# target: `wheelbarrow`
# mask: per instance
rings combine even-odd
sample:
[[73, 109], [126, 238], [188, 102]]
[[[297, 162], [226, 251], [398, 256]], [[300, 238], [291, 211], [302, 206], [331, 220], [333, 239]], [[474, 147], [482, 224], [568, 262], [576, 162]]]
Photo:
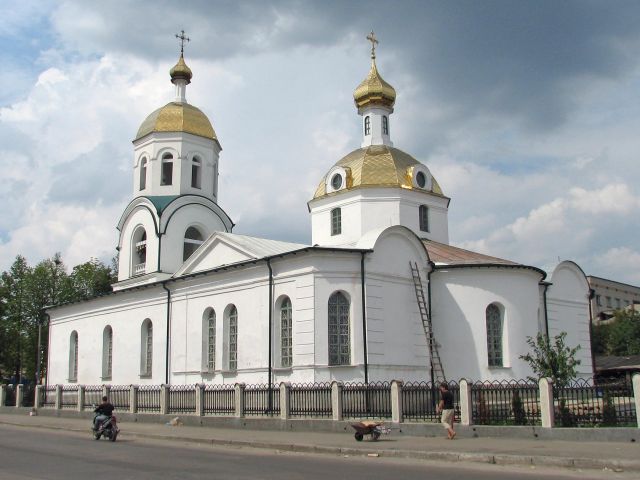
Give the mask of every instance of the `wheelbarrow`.
[[381, 434], [388, 434], [390, 431], [390, 429], [384, 426], [383, 422], [378, 422], [366, 420], [356, 423], [352, 423], [351, 425], [356, 431], [354, 436], [357, 441], [362, 441], [365, 435], [370, 435], [372, 441], [376, 441], [380, 438]]

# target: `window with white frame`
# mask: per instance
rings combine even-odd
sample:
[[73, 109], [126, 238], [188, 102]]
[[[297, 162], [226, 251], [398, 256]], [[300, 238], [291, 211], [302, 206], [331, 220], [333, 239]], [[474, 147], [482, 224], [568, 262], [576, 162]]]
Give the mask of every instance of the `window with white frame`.
[[490, 304], [486, 309], [486, 328], [487, 340], [488, 362], [489, 367], [503, 367], [503, 318], [501, 308], [494, 304]]
[[349, 317], [350, 305], [349, 301], [343, 293], [339, 292], [335, 292], [329, 297], [328, 305], [329, 365], [350, 365], [350, 322]]
[[191, 186], [194, 188], [201, 189], [201, 181], [202, 163], [199, 157], [194, 156], [192, 160], [192, 171]]
[[111, 326], [107, 325], [103, 331], [103, 350], [102, 373], [102, 379], [105, 380], [111, 379], [112, 375], [112, 362], [113, 354], [112, 356], [113, 342], [113, 332]]
[[364, 119], [364, 135], [366, 136], [370, 135], [371, 130], [370, 125], [370, 117], [368, 116], [367, 115]]
[[389, 134], [388, 117], [386, 116], [382, 116], [382, 128], [384, 136]]
[[419, 210], [419, 226], [420, 230], [425, 232], [429, 232], [429, 211], [428, 207], [424, 205], [420, 205]]
[[184, 239], [183, 250], [183, 261], [186, 261], [204, 241], [203, 235], [201, 233], [196, 227], [191, 226], [186, 230]]
[[173, 155], [170, 153], [166, 153], [162, 156], [161, 169], [161, 185], [166, 186], [172, 185], [173, 171]]
[[152, 377], [153, 349], [153, 326], [150, 319], [145, 319], [142, 324], [141, 329], [141, 349], [140, 376], [145, 377]]
[[69, 355], [69, 382], [76, 382], [78, 378], [78, 333], [75, 331], [73, 331], [70, 336]]
[[285, 297], [280, 304], [280, 363], [282, 368], [287, 368], [292, 366], [292, 305], [289, 297]]
[[332, 236], [341, 234], [341, 208], [335, 208], [331, 210], [331, 234]]
[[238, 314], [235, 305], [231, 305], [228, 309], [227, 324], [228, 322], [228, 359], [227, 357], [228, 370], [233, 371], [237, 370], [238, 362], [237, 364], [238, 356]]
[[145, 157], [141, 160], [140, 164], [140, 168], [139, 189], [143, 191], [146, 187], [147, 165], [147, 158]]
[[215, 368], [215, 355], [216, 351], [215, 347], [216, 341], [216, 315], [214, 309], [210, 307], [205, 310], [203, 317], [203, 337], [205, 340], [204, 350], [205, 354], [204, 370], [208, 372], [214, 372]]

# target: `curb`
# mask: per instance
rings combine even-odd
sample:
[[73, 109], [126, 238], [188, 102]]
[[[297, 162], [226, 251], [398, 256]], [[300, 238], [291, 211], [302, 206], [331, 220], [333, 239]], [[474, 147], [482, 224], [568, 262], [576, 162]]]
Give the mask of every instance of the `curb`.
[[[364, 456], [375, 454], [381, 457], [416, 459], [420, 460], [471, 463], [481, 463], [499, 465], [539, 466], [595, 470], [640, 471], [640, 461], [624, 460], [602, 460], [590, 458], [577, 458], [550, 456], [541, 456], [463, 452], [373, 449], [296, 444], [272, 442], [258, 442], [218, 439], [209, 439], [168, 435], [141, 433], [133, 431], [127, 431], [126, 436], [138, 439], [150, 439], [164, 441], [173, 441], [196, 444], [285, 451], [297, 453], [307, 453], [337, 455]], [[27, 428], [38, 428], [50, 430], [59, 430], [80, 433], [87, 433], [88, 429], [49, 425], [29, 425], [4, 421], [0, 421], [1, 424]]]

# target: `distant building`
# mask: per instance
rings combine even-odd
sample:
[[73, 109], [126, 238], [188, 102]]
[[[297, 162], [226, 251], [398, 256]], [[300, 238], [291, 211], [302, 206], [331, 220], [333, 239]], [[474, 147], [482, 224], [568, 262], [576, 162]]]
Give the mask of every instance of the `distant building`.
[[597, 324], [610, 319], [613, 315], [615, 310], [630, 309], [640, 311], [640, 287], [627, 284], [595, 276], [587, 276], [588, 283], [593, 292], [591, 300], [591, 311], [592, 321]]

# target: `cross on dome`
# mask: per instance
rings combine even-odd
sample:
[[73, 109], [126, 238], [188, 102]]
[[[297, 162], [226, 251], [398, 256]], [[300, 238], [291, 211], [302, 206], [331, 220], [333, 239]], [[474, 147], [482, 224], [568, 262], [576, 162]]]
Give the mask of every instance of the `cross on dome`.
[[376, 58], [375, 53], [375, 47], [379, 42], [375, 36], [375, 34], [373, 30], [372, 30], [368, 36], [365, 38], [370, 41], [372, 45], [371, 52], [371, 58], [374, 59]]
[[185, 31], [181, 30], [180, 34], [175, 34], [175, 37], [180, 40], [181, 52], [181, 56], [183, 56], [185, 42], [189, 42], [190, 38], [185, 36]]

